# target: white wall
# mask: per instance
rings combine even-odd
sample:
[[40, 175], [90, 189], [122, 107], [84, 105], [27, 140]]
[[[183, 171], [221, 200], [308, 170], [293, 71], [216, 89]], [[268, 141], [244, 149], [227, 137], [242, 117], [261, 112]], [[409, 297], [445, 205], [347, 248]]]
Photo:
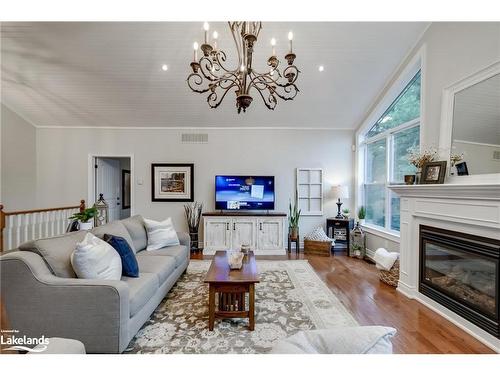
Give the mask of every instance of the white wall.
[[[295, 167], [323, 167], [328, 183], [324, 187], [326, 193], [332, 183], [352, 184], [353, 153], [351, 149], [353, 131], [336, 130], [208, 130], [209, 144], [180, 144], [181, 130], [157, 129], [132, 130], [124, 129], [59, 129], [39, 128], [37, 132], [37, 152], [39, 172], [38, 189], [38, 199], [43, 206], [59, 205], [73, 202], [87, 196], [88, 154], [97, 154], [123, 156], [134, 154], [133, 174], [135, 178], [134, 185], [135, 191], [132, 204], [134, 212], [155, 219], [162, 219], [171, 215], [177, 228], [186, 229], [183, 207], [183, 203], [151, 202], [151, 162], [191, 162], [195, 164], [195, 200], [203, 202], [205, 211], [214, 209], [214, 176], [218, 174], [259, 174], [276, 176], [276, 211], [288, 212], [288, 198], [293, 198], [295, 190]], [[333, 199], [325, 200], [324, 217], [304, 217], [301, 221], [301, 233], [305, 234], [319, 224], [324, 226], [326, 216], [334, 216], [336, 209]], [[353, 208], [347, 200], [345, 207]], [[138, 180], [144, 180], [142, 185], [137, 184]]]
[[37, 176], [36, 163], [36, 132], [35, 127], [12, 111], [3, 104], [1, 104], [1, 119], [0, 123], [1, 139], [1, 195], [0, 200], [3, 205], [6, 212], [11, 211], [37, 208], [35, 197]]
[[[400, 74], [425, 43], [425, 51], [424, 71], [422, 75], [422, 98], [423, 114], [421, 120], [422, 145], [438, 146], [440, 129], [442, 93], [443, 89], [495, 62], [500, 60], [500, 23], [472, 22], [465, 23], [461, 22], [439, 22], [431, 24], [417, 44], [402, 63], [400, 69], [394, 73], [393, 79], [388, 82], [386, 86], [372, 106], [367, 112], [366, 118], [382, 99]], [[368, 244], [382, 243], [376, 239], [372, 240], [368, 238]], [[398, 243], [388, 243], [389, 248], [398, 248]], [[370, 233], [367, 237], [374, 236]]]

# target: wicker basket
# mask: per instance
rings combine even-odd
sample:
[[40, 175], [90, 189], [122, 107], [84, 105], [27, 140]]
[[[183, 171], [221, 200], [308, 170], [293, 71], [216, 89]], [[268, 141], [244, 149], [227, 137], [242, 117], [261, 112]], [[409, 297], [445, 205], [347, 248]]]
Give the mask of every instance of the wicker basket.
[[331, 256], [331, 253], [332, 241], [317, 241], [304, 239], [304, 254], [309, 254], [327, 256]]
[[399, 260], [400, 259], [396, 260], [390, 271], [380, 270], [379, 271], [379, 277], [381, 281], [385, 283], [394, 287], [396, 287], [398, 283], [399, 279], [399, 275], [400, 265]]

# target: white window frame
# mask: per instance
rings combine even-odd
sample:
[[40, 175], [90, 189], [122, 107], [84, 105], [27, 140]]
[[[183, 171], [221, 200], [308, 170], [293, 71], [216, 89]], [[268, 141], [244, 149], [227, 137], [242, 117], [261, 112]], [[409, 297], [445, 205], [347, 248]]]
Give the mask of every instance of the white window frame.
[[[365, 223], [364, 226], [382, 230], [394, 236], [399, 236], [399, 231], [392, 229], [391, 226], [392, 211], [391, 198], [392, 192], [386, 187], [394, 182], [394, 135], [412, 128], [420, 127], [420, 117], [412, 120], [378, 134], [375, 136], [361, 142], [360, 146], [364, 148], [368, 145], [377, 142], [381, 140], [385, 140], [386, 154], [386, 180], [383, 182], [385, 190], [385, 226], [383, 227], [369, 223]], [[367, 169], [363, 167], [363, 182], [362, 187], [367, 185], [380, 185], [380, 183], [367, 183]], [[364, 159], [363, 163], [366, 167], [368, 154], [364, 151]], [[362, 188], [361, 189], [364, 195], [364, 189]]]
[[[420, 127], [420, 137], [419, 144], [422, 145], [424, 130], [423, 122], [425, 110], [425, 55], [426, 47], [424, 43], [420, 48], [406, 65], [401, 65], [396, 71], [402, 71], [398, 76], [394, 75], [390, 82], [381, 93], [363, 122], [356, 132], [355, 181], [356, 190], [355, 201], [356, 213], [360, 206], [364, 205], [364, 187], [366, 179], [366, 144], [374, 142], [378, 140], [386, 138], [386, 179], [385, 184], [386, 188], [385, 209], [385, 227], [365, 223], [363, 226], [368, 233], [372, 233], [395, 242], [399, 242], [400, 232], [395, 230], [390, 229], [391, 213], [390, 191], [386, 187], [391, 182], [393, 175], [393, 159], [391, 153], [393, 150], [392, 144], [393, 135], [398, 132], [409, 129], [416, 126]], [[417, 118], [385, 131], [372, 137], [367, 140], [365, 134], [373, 127], [376, 122], [396, 99], [415, 76], [420, 69], [421, 78], [420, 116]]]

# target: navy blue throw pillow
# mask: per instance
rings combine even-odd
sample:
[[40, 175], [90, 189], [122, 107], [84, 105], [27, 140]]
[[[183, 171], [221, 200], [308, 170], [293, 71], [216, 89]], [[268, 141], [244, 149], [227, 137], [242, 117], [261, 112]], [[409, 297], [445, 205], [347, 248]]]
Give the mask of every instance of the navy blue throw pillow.
[[127, 241], [122, 237], [106, 234], [105, 234], [103, 239], [109, 244], [117, 251], [121, 258], [122, 264], [122, 275], [130, 277], [139, 277], [139, 269], [138, 265], [137, 260], [133, 251]]

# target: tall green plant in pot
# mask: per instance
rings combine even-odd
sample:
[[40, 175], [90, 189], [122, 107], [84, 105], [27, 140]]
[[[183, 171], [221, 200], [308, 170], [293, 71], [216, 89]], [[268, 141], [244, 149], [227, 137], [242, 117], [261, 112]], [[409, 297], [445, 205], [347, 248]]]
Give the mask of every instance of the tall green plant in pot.
[[289, 208], [289, 215], [288, 219], [289, 223], [289, 233], [292, 240], [298, 239], [297, 238], [299, 234], [299, 222], [301, 211], [302, 210], [298, 209], [298, 203], [296, 198], [292, 207], [292, 201], [290, 199]]

